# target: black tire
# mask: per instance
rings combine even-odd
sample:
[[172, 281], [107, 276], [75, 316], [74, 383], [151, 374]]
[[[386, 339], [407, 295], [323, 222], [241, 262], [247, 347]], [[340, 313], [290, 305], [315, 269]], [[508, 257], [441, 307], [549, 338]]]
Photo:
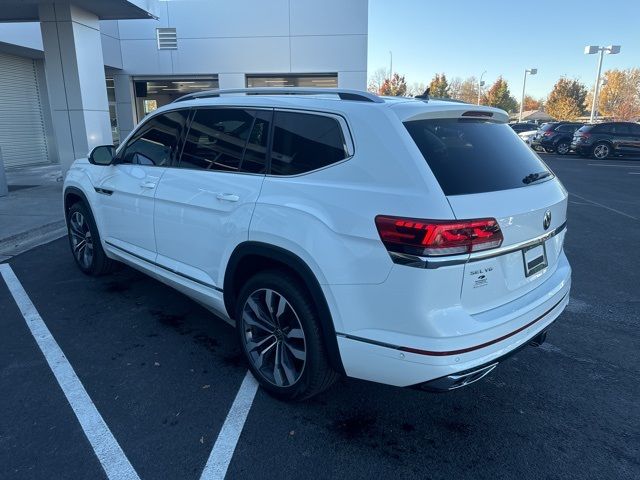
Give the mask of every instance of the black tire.
[[555, 148], [551, 147], [545, 147], [544, 150], [546, 153], [551, 154], [555, 153]]
[[611, 145], [605, 142], [599, 142], [594, 145], [591, 151], [591, 155], [595, 158], [599, 160], [603, 160], [611, 157], [613, 153], [613, 149]]
[[561, 141], [556, 145], [555, 149], [556, 153], [560, 155], [567, 155], [570, 151], [571, 147], [569, 142], [565, 141]]
[[74, 260], [79, 269], [84, 273], [91, 276], [98, 276], [110, 273], [113, 269], [115, 262], [107, 257], [102, 247], [98, 230], [90, 210], [84, 203], [79, 202], [72, 205], [67, 214], [67, 224], [69, 243]]
[[[255, 275], [241, 288], [236, 309], [236, 328], [242, 351], [247, 359], [252, 373], [264, 389], [277, 398], [284, 400], [302, 401], [320, 393], [330, 387], [339, 376], [330, 366], [322, 337], [317, 310], [309, 294], [297, 278], [285, 271], [269, 270]], [[304, 351], [304, 360], [299, 359], [300, 351]], [[255, 308], [264, 315], [258, 316]], [[281, 308], [282, 298], [286, 304]], [[302, 329], [302, 339], [299, 333]]]

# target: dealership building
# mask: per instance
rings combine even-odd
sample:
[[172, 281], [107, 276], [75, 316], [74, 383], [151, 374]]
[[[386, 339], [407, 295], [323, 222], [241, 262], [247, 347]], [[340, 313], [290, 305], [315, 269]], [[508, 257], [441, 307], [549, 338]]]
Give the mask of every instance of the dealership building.
[[188, 93], [214, 88], [275, 87], [280, 86], [366, 88], [368, 1], [364, 0], [163, 0], [74, 0], [68, 1], [2, 0], [0, 10], [0, 146], [6, 168], [59, 162], [65, 170], [75, 158], [85, 156], [93, 146], [120, 142], [146, 114]]

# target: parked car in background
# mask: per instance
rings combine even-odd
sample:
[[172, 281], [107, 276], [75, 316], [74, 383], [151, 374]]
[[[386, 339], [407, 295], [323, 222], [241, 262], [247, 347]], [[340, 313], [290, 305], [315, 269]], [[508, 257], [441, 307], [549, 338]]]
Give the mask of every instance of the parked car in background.
[[531, 147], [537, 150], [543, 150], [549, 153], [557, 153], [561, 155], [568, 154], [571, 150], [571, 145], [574, 133], [585, 124], [573, 122], [550, 122], [542, 125], [535, 136], [531, 137]]
[[517, 134], [528, 146], [531, 146], [531, 142], [533, 137], [537, 134], [538, 131], [536, 127], [536, 129], [527, 131], [523, 131]]
[[512, 123], [508, 125], [515, 131], [515, 132], [519, 134], [523, 132], [536, 131], [537, 131], [539, 127], [540, 126], [535, 123], [531, 122], [521, 122], [517, 123]]
[[629, 154], [640, 154], [640, 124], [629, 122], [610, 122], [606, 123], [585, 125], [575, 132], [571, 145], [571, 149], [581, 156], [592, 156], [598, 159], [604, 159], [614, 155]]

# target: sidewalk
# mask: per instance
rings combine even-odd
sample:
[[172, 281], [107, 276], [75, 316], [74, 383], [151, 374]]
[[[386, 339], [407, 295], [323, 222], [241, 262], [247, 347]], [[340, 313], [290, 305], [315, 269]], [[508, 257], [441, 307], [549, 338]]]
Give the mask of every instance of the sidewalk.
[[25, 167], [6, 171], [9, 194], [4, 197], [0, 197], [0, 262], [28, 249], [64, 235], [66, 231], [63, 215], [62, 196], [62, 179], [59, 165], [45, 165], [47, 166]]

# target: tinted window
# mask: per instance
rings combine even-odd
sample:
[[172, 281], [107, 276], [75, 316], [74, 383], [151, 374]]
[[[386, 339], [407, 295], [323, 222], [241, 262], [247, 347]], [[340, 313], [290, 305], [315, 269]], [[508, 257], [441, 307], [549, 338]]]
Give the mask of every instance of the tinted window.
[[282, 112], [276, 112], [274, 116], [274, 137], [271, 158], [271, 173], [278, 175], [293, 175], [315, 170], [347, 158], [344, 143], [342, 128], [336, 119], [325, 116], [304, 113]]
[[[183, 168], [191, 168], [209, 170], [218, 170], [234, 172], [240, 171], [240, 167], [247, 142], [251, 135], [254, 125], [254, 112], [241, 109], [199, 109], [195, 113], [187, 135], [179, 166]], [[254, 164], [259, 161], [264, 162], [264, 158], [266, 143], [266, 134], [255, 134], [253, 141], [263, 142], [262, 146], [263, 150], [261, 159], [258, 148], [252, 148], [257, 153], [250, 162], [253, 169], [261, 170]]]
[[571, 133], [578, 129], [578, 125], [568, 124], [564, 124], [556, 128], [556, 131], [566, 133]]
[[545, 123], [541, 125], [540, 130], [542, 131], [546, 131], [554, 129], [558, 124], [556, 123]]
[[270, 124], [273, 113], [272, 111], [256, 111], [254, 123], [247, 143], [245, 149], [241, 166], [241, 171], [255, 173], [266, 173], [266, 159], [268, 143], [268, 137], [270, 128]]
[[405, 126], [426, 160], [446, 195], [459, 195], [511, 189], [527, 185], [537, 178], [550, 177], [548, 169], [538, 157], [507, 125], [472, 119], [431, 119], [406, 122]]
[[614, 124], [613, 127], [613, 131], [615, 134], [622, 135], [626, 135], [630, 133], [630, 127], [626, 124], [618, 123], [620, 124]]
[[630, 126], [632, 134], [636, 135], [640, 135], [640, 124], [631, 124]]
[[613, 129], [611, 124], [599, 124], [601, 125], [596, 125], [590, 130], [594, 133], [601, 133], [599, 134], [606, 133], [613, 133]]
[[181, 110], [158, 115], [146, 121], [128, 142], [122, 156], [122, 163], [127, 163], [145, 165], [168, 166], [175, 157], [188, 114], [188, 110]]

